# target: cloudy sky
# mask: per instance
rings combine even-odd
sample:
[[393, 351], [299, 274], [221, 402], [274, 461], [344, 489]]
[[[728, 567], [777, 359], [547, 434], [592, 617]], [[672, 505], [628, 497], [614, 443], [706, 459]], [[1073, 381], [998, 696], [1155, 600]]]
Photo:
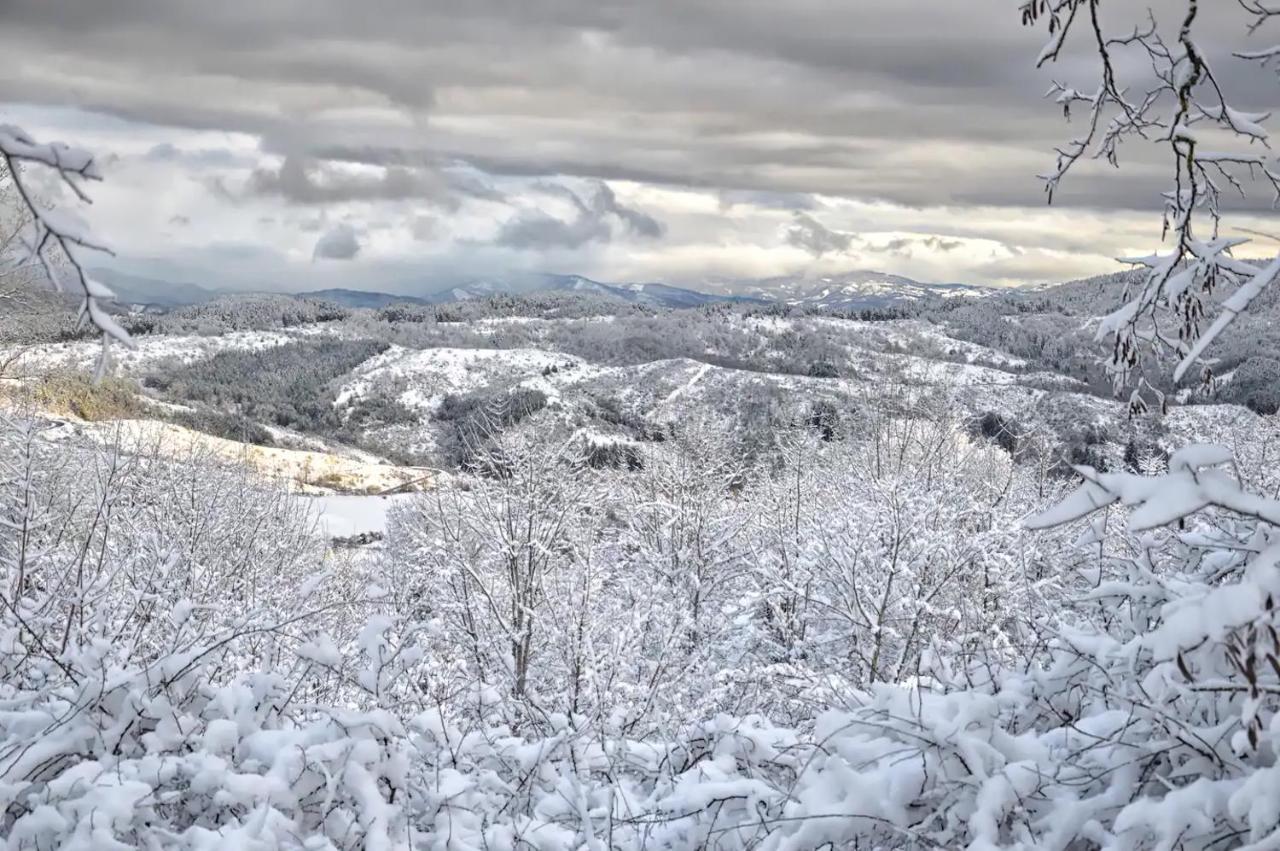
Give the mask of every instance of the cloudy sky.
[[[1071, 278], [1115, 268], [1114, 256], [1151, 252], [1160, 239], [1159, 198], [1165, 172], [1155, 152], [1134, 151], [1121, 171], [1090, 164], [1047, 207], [1037, 178], [1073, 129], [1043, 96], [1052, 78], [1087, 85], [1092, 64], [1086, 51], [1069, 54], [1050, 72], [1033, 68], [1041, 35], [1020, 25], [1017, 0], [207, 0], [0, 0], [0, 120], [99, 151], [108, 180], [96, 189], [92, 223], [114, 244], [123, 270], [216, 286], [306, 289], [345, 286], [419, 292], [467, 278], [518, 270], [574, 272], [606, 280], [660, 280], [695, 285], [718, 279], [870, 268], [929, 280], [1008, 285]], [[1237, 62], [1222, 71], [1255, 109], [1280, 101], [1275, 77]], [[1248, 44], [1235, 4], [1222, 0], [1204, 36], [1212, 45]], [[1267, 230], [1270, 214], [1254, 202], [1239, 222]], [[1117, 22], [1146, 5], [1117, 0], [1104, 6]]]

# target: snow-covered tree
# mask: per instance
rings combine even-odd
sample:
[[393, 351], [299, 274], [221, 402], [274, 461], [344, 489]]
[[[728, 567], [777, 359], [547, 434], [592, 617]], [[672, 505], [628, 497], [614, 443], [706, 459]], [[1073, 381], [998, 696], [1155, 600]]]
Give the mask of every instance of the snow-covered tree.
[[510, 432], [481, 440], [473, 458], [484, 472], [464, 488], [443, 488], [424, 495], [397, 517], [391, 531], [398, 548], [394, 554], [394, 582], [400, 607], [421, 620], [435, 619], [455, 641], [451, 649], [462, 656], [456, 676], [497, 689], [523, 715], [542, 715], [541, 695], [560, 697], [577, 686], [558, 677], [547, 647], [552, 608], [568, 607], [572, 598], [557, 597], [555, 593], [589, 594], [590, 581], [584, 587], [571, 580], [563, 587], [563, 575], [583, 563], [577, 527], [597, 506], [591, 496], [591, 476], [584, 469], [575, 443], [564, 441], [544, 442], [527, 435]]
[[30, 275], [30, 268], [24, 263], [25, 255], [20, 238], [24, 229], [30, 224], [31, 214], [17, 192], [16, 183], [7, 165], [0, 165], [0, 299], [9, 300], [20, 297], [23, 287]]

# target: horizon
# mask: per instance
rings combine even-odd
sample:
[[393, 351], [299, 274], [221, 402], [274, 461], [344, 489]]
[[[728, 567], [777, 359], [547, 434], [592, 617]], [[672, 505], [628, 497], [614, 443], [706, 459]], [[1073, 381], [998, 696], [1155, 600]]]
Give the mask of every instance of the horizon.
[[[905, 284], [934, 288], [970, 287], [975, 289], [1006, 290], [1026, 289], [1064, 284], [1072, 281], [1052, 281], [1032, 282], [1004, 287], [990, 287], [958, 281], [923, 281], [876, 269], [847, 269], [810, 276], [798, 275], [754, 279], [744, 278], [686, 285], [660, 280], [609, 280], [573, 272], [536, 270], [511, 270], [484, 275], [464, 276], [449, 280], [435, 279], [422, 282], [422, 286], [410, 289], [399, 288], [391, 289], [363, 284], [358, 280], [310, 289], [273, 289], [260, 286], [228, 286], [208, 281], [159, 277], [119, 270], [108, 265], [96, 264], [87, 268], [87, 273], [96, 278], [119, 279], [196, 288], [215, 295], [294, 295], [303, 296], [332, 291], [344, 291], [412, 298], [426, 297], [481, 283], [525, 284], [542, 279], [550, 280], [579, 278], [592, 283], [613, 287], [660, 286], [719, 296], [740, 295], [730, 285], [746, 286], [759, 285], [785, 278], [809, 285], [818, 285], [843, 278], [881, 276], [886, 279], [899, 279]], [[779, 291], [779, 300], [788, 294]], [[542, 291], [535, 287], [528, 292]], [[102, 283], [114, 284], [104, 279]]]

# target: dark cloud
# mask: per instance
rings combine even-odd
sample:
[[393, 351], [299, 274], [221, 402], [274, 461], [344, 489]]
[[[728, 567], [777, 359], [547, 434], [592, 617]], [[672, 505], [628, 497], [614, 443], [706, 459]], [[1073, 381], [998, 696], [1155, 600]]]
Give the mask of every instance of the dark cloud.
[[857, 237], [853, 234], [831, 230], [808, 214], [794, 211], [794, 222], [787, 230], [785, 236], [787, 244], [800, 248], [818, 257], [828, 253], [839, 253], [847, 251]]
[[504, 223], [495, 241], [500, 246], [519, 249], [576, 248], [592, 243], [606, 243], [614, 239], [614, 223], [620, 224], [626, 232], [640, 239], [658, 239], [665, 233], [665, 226], [649, 214], [622, 204], [608, 185], [602, 182], [596, 184], [591, 198], [586, 200], [571, 188], [558, 183], [543, 182], [535, 187], [542, 193], [568, 201], [574, 214], [568, 219], [558, 218], [538, 208], [523, 210]]
[[[493, 185], [488, 174], [469, 163], [455, 159], [451, 160], [422, 152], [376, 145], [335, 145], [315, 147], [311, 152], [314, 167], [320, 161], [329, 161], [325, 167], [331, 167], [335, 164], [379, 166], [387, 173], [398, 171], [417, 175], [420, 184], [439, 183], [456, 196], [503, 203], [507, 201], [505, 194]], [[272, 148], [273, 139], [264, 139], [264, 147]]]
[[957, 240], [951, 240], [936, 236], [932, 236], [921, 241], [922, 245], [931, 250], [948, 253], [962, 247], [963, 243]]
[[657, 239], [665, 234], [665, 226], [655, 218], [639, 210], [627, 207], [619, 203], [615, 193], [607, 184], [601, 183], [597, 186], [591, 210], [598, 216], [612, 215], [620, 219], [629, 231], [637, 236], [650, 239]]
[[345, 223], [340, 223], [324, 233], [317, 241], [314, 248], [313, 257], [320, 259], [347, 260], [355, 258], [361, 250], [361, 244], [353, 227]]
[[[0, 96], [90, 107], [145, 122], [259, 134], [267, 150], [298, 156], [339, 148], [352, 151], [352, 161], [376, 163], [390, 151], [407, 170], [353, 190], [376, 198], [433, 191], [434, 178], [414, 172], [426, 158], [464, 161], [496, 174], [644, 180], [737, 193], [823, 193], [917, 205], [1033, 205], [1044, 201], [1035, 175], [1051, 165], [1052, 147], [1076, 133], [1041, 96], [1051, 76], [1088, 86], [1093, 65], [1084, 39], [1051, 71], [1032, 69], [1043, 34], [1022, 27], [1013, 0], [946, 2], [919, 0], [651, 0], [476, 0], [463, 4], [426, 0], [309, 0], [193, 2], [166, 0], [0, 0], [4, 21], [0, 36]], [[1151, 153], [1125, 152], [1127, 167], [1117, 175], [1091, 167], [1058, 198], [1062, 205], [1158, 206], [1167, 168], [1150, 173], [1141, 167], [1163, 153], [1156, 145]], [[1225, 58], [1218, 71], [1249, 108], [1273, 108], [1280, 93], [1269, 73]], [[1237, 4], [1226, 3], [1200, 33], [1206, 47], [1248, 43]], [[1173, 0], [1109, 0], [1107, 21], [1141, 20], [1148, 4], [1172, 27], [1182, 4]], [[304, 198], [339, 192], [301, 183], [292, 190]]]
[[350, 201], [398, 200], [417, 199], [456, 207], [451, 188], [438, 174], [396, 166], [376, 169], [377, 173], [343, 171], [340, 166], [314, 161], [301, 156], [287, 155], [278, 168], [257, 168], [251, 173], [247, 188], [251, 194], [281, 197], [290, 202], [301, 204], [321, 204]]
[[[370, 207], [344, 242], [365, 268], [396, 255], [434, 263], [548, 265], [538, 250], [579, 251], [554, 263], [614, 264], [601, 274], [683, 274], [696, 282], [712, 263], [774, 275], [778, 265], [862, 255], [894, 271], [1037, 277], [1036, 268], [1060, 271], [1066, 253], [1093, 264], [1158, 240], [1162, 193], [1170, 187], [1167, 143], [1124, 147], [1119, 171], [1103, 161], [1082, 162], [1046, 214], [1040, 174], [1052, 166], [1054, 150], [1083, 129], [1042, 98], [1051, 78], [1086, 89], [1097, 83], [1089, 39], [1079, 38], [1052, 69], [1032, 67], [1044, 34], [1021, 27], [1014, 0], [468, 0], [272, 0], [0, 0], [0, 106], [37, 111], [71, 141], [128, 140], [101, 155], [137, 181], [118, 195], [165, 195], [163, 209], [135, 196], [135, 212], [155, 208], [155, 221], [125, 213], [122, 231], [164, 228], [173, 213], [193, 218], [181, 249], [189, 257], [202, 239], [266, 240], [254, 223], [264, 207], [278, 216], [272, 249], [295, 259], [336, 233], [333, 205], [360, 201]], [[1231, 58], [1231, 48], [1264, 47], [1272, 33], [1249, 40], [1238, 3], [1206, 3], [1197, 40], [1218, 62], [1214, 72], [1245, 109], [1280, 113], [1280, 89], [1271, 73]], [[1187, 0], [1106, 0], [1105, 23], [1125, 31], [1151, 7], [1168, 30], [1176, 27]], [[959, 241], [1027, 247], [1026, 255], [978, 269]], [[1226, 212], [1267, 209], [1265, 191], [1225, 200]], [[247, 271], [261, 256], [234, 264], [215, 251], [208, 268]], [[1122, 63], [1123, 84], [1143, 92], [1132, 63]], [[919, 235], [871, 244], [854, 233]], [[312, 268], [315, 277], [351, 272], [347, 263]], [[686, 197], [656, 189], [695, 189]]]
[[870, 252], [903, 255], [910, 255], [914, 247], [922, 247], [932, 252], [949, 253], [963, 247], [963, 241], [937, 236], [927, 237], [900, 237], [892, 239], [881, 245], [869, 245], [865, 247]]
[[504, 223], [495, 241], [500, 246], [517, 249], [526, 249], [578, 248], [592, 242], [607, 242], [611, 237], [611, 232], [607, 224], [598, 219], [581, 215], [570, 221], [560, 219], [538, 210], [528, 210], [519, 213]]

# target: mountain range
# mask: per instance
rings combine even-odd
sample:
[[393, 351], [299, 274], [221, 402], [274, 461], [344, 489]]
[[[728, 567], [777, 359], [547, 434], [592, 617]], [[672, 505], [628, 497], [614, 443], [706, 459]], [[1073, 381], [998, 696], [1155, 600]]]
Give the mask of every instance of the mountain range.
[[[323, 289], [288, 294], [300, 298], [319, 298], [352, 308], [379, 308], [394, 303], [441, 304], [506, 295], [524, 296], [543, 292], [572, 292], [661, 308], [689, 308], [714, 303], [776, 303], [836, 311], [898, 308], [956, 297], [980, 297], [996, 293], [998, 289], [955, 283], [931, 284], [880, 272], [857, 270], [836, 275], [775, 277], [756, 279], [708, 279], [705, 289], [693, 289], [657, 282], [607, 283], [576, 275], [546, 274], [518, 274], [473, 279], [414, 295], [342, 288]], [[113, 290], [121, 303], [140, 307], [162, 309], [205, 302], [236, 293], [186, 282], [177, 282], [145, 277], [103, 268], [93, 270], [94, 276]]]

